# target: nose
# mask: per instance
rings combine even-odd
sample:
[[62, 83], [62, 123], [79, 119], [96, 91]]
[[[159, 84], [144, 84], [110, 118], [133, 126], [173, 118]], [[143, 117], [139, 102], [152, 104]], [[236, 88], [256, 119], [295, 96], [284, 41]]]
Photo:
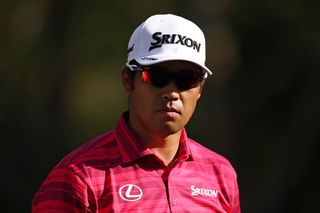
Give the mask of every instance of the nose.
[[174, 82], [171, 81], [169, 84], [162, 88], [162, 92], [161, 96], [163, 100], [170, 101], [174, 101], [179, 99], [180, 98], [180, 94], [179, 91]]

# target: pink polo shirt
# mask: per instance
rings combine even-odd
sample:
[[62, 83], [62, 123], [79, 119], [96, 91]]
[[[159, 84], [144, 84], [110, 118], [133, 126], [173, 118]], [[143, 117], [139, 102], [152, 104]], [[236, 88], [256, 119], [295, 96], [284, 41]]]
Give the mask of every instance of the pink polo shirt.
[[179, 151], [175, 163], [166, 167], [161, 160], [139, 142], [129, 128], [123, 115], [120, 119], [115, 129], [104, 134], [85, 144], [68, 155], [53, 169], [36, 194], [32, 203], [32, 213], [38, 213], [42, 212], [49, 213], [72, 212], [154, 212], [158, 213], [165, 212], [212, 212], [219, 213], [225, 212], [240, 213], [239, 195], [237, 183], [236, 174], [230, 163], [223, 157], [188, 138], [184, 129], [181, 136]]

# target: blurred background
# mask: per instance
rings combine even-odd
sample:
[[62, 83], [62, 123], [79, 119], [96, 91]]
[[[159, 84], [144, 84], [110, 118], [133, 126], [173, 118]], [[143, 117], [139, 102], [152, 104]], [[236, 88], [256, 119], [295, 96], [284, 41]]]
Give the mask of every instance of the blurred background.
[[207, 40], [207, 64], [215, 73], [207, 81], [198, 108], [187, 128], [190, 136], [215, 151], [227, 157], [237, 170], [241, 197], [242, 211], [247, 213], [304, 212], [316, 212], [319, 204], [319, 172], [318, 157], [320, 137], [320, 41], [319, 16], [320, 0], [267, 0], [263, 1], [247, 0], [223, 0], [193, 1], [171, 0], [162, 1], [124, 0], [95, 1], [55, 0], [1, 0], [0, 7], [0, 120], [1, 142], [1, 212], [30, 212], [32, 197], [50, 171], [63, 156], [87, 141], [113, 128], [120, 114], [127, 109], [127, 98], [121, 86], [120, 69], [124, 65], [128, 40], [135, 27], [152, 14], [159, 13], [173, 13], [192, 20], [203, 29]]

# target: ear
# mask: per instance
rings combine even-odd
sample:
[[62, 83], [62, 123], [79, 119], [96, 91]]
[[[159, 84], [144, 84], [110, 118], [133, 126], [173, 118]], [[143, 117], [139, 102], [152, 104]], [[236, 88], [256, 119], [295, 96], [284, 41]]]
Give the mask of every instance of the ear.
[[128, 68], [124, 66], [122, 69], [121, 73], [121, 77], [123, 86], [124, 89], [128, 96], [129, 95], [132, 93], [133, 89], [133, 80], [129, 74], [128, 75], [128, 70], [127, 70]]
[[201, 91], [198, 95], [197, 99], [199, 100], [201, 96]]
[[200, 99], [203, 87], [204, 83], [205, 82], [202, 82], [199, 87], [199, 93], [197, 99], [197, 100]]

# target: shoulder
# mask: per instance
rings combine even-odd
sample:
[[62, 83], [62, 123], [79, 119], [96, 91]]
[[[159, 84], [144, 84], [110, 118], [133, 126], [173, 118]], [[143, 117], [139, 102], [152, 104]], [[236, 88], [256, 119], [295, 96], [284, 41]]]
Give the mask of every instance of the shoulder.
[[65, 167], [65, 168], [69, 167], [70, 168], [88, 166], [92, 166], [96, 167], [108, 165], [108, 161], [109, 163], [111, 158], [117, 158], [117, 143], [113, 129], [110, 131], [105, 133], [93, 139], [82, 145], [67, 155], [57, 164], [56, 168], [61, 168]]

